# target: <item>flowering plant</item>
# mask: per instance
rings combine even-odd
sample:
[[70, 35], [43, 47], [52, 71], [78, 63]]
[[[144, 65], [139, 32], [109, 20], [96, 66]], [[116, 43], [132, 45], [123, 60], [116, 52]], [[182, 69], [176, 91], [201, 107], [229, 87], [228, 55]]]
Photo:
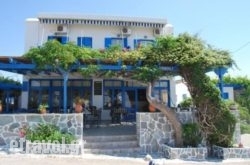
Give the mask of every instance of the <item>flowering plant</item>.
[[39, 105], [38, 110], [40, 113], [45, 113], [46, 112], [46, 108], [48, 108], [48, 104], [45, 104], [43, 103]]

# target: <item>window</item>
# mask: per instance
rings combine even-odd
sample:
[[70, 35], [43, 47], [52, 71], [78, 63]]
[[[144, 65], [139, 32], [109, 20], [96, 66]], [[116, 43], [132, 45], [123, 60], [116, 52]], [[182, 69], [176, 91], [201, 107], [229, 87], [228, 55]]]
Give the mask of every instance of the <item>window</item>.
[[48, 36], [48, 41], [51, 40], [56, 40], [60, 42], [62, 44], [66, 44], [68, 41], [68, 37], [66, 36]]
[[77, 44], [78, 46], [92, 48], [92, 37], [78, 37], [77, 40]]
[[122, 48], [127, 48], [128, 47], [127, 38], [105, 38], [105, 48], [109, 48], [109, 47], [117, 45], [121, 47]]
[[161, 101], [165, 104], [169, 106], [170, 106], [170, 98], [171, 100], [170, 96], [169, 81], [170, 80], [158, 80], [160, 81], [156, 81], [154, 87], [154, 91], [153, 93], [155, 98]]
[[94, 95], [102, 95], [102, 81], [94, 81]]
[[154, 40], [144, 39], [135, 39], [134, 42], [134, 47], [135, 49], [141, 47], [142, 46], [146, 46], [154, 44], [155, 41]]

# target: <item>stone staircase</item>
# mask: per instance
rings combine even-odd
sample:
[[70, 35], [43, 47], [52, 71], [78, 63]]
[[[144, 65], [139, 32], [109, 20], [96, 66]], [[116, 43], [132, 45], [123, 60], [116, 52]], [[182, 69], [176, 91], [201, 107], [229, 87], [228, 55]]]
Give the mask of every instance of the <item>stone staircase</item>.
[[84, 145], [84, 153], [89, 154], [96, 154], [115, 155], [121, 155], [128, 156], [137, 154], [140, 152], [140, 148], [139, 148], [136, 135], [114, 135], [106, 136], [108, 135], [104, 135], [100, 136], [85, 136], [83, 137]]

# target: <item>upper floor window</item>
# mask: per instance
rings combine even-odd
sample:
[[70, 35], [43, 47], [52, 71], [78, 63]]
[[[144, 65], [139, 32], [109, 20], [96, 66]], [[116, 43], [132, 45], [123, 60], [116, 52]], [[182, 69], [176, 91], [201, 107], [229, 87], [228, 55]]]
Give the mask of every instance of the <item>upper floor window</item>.
[[68, 37], [66, 36], [48, 36], [48, 42], [50, 40], [54, 40], [54, 39], [58, 41], [62, 44], [66, 44], [68, 41]]
[[135, 39], [134, 42], [134, 47], [135, 49], [141, 47], [142, 46], [146, 46], [154, 44], [155, 41], [154, 40], [146, 39]]
[[127, 38], [105, 38], [105, 48], [108, 48], [112, 46], [117, 46], [117, 45], [121, 47], [122, 48], [128, 48], [128, 45]]
[[92, 37], [78, 37], [77, 40], [77, 44], [78, 46], [92, 48]]

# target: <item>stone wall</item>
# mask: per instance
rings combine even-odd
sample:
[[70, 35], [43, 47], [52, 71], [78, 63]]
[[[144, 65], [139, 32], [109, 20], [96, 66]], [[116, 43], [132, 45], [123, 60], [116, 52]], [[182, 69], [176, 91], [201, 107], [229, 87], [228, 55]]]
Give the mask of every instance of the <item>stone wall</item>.
[[83, 131], [83, 115], [80, 113], [73, 113], [71, 114], [0, 114], [0, 146], [3, 145], [9, 145], [11, 140], [15, 140], [19, 138], [20, 129], [24, 127], [33, 127], [39, 124], [40, 123], [48, 123], [53, 124], [59, 127], [61, 131], [65, 131], [69, 132], [77, 137], [77, 139], [82, 139]]
[[192, 123], [196, 122], [195, 115], [195, 111], [177, 111], [176, 114], [179, 121], [183, 124]]
[[174, 131], [171, 125], [167, 119], [162, 113], [158, 112], [154, 113], [137, 113], [136, 120], [137, 118], [137, 137], [139, 144], [139, 145], [144, 153], [158, 152], [161, 151], [161, 145], [165, 143], [171, 146], [174, 146], [174, 141], [173, 137]]
[[163, 156], [168, 159], [176, 159], [193, 160], [204, 160], [207, 158], [208, 152], [207, 154], [207, 149], [206, 147], [192, 148], [173, 148], [169, 146], [165, 145], [162, 145]]
[[224, 159], [237, 158], [250, 158], [250, 148], [225, 148], [217, 146], [213, 146], [213, 156], [220, 159]]

